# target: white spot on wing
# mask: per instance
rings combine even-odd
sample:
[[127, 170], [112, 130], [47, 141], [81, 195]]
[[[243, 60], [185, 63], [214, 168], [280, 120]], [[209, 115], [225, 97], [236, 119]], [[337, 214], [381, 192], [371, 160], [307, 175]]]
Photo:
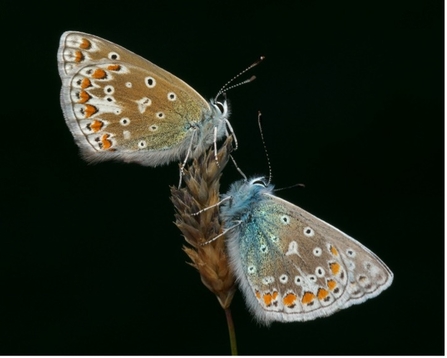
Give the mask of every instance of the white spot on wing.
[[144, 97], [137, 101], [136, 102], [138, 106], [138, 109], [140, 113], [144, 113], [145, 112], [147, 107], [151, 105], [151, 100], [149, 98], [145, 97]]
[[298, 243], [296, 241], [292, 241], [289, 243], [288, 250], [286, 253], [287, 256], [294, 254], [300, 256], [298, 252]]
[[123, 132], [123, 136], [125, 140], [126, 138], [126, 140], [131, 138], [131, 134], [130, 131], [126, 130], [124, 131]]

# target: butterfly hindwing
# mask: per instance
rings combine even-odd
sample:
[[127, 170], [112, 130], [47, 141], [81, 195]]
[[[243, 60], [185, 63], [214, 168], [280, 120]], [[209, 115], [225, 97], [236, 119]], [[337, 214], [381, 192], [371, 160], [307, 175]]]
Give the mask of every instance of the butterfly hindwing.
[[295, 205], [272, 194], [273, 187], [262, 187], [253, 180], [232, 187], [228, 193], [232, 198], [232, 202], [221, 209], [223, 218], [228, 221], [227, 227], [233, 226], [237, 221], [241, 223], [229, 231], [228, 248], [232, 265], [249, 306], [259, 321], [266, 323], [273, 321], [305, 321], [329, 315], [339, 310], [364, 301], [379, 294], [392, 283], [393, 274], [380, 259], [364, 246], [339, 230], [312, 215]]

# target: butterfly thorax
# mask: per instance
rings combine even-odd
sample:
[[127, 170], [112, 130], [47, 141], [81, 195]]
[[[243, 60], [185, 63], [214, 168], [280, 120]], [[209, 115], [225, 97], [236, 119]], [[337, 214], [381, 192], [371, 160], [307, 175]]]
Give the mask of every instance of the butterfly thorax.
[[263, 196], [267, 193], [271, 193], [273, 189], [273, 185], [267, 184], [262, 181], [263, 178], [253, 178], [247, 181], [243, 179], [232, 184], [226, 195], [227, 196], [231, 197], [231, 199], [224, 203], [221, 208], [221, 216], [227, 228], [233, 226], [235, 221], [240, 221], [245, 222], [250, 221], [254, 208], [257, 208], [262, 202]]

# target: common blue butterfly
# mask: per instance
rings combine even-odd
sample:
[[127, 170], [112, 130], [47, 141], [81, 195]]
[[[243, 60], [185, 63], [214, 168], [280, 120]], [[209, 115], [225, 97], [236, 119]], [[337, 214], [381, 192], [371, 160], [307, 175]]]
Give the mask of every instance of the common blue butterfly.
[[232, 131], [228, 120], [229, 112], [227, 100], [220, 102], [216, 100], [207, 101], [185, 82], [163, 69], [127, 49], [99, 37], [81, 32], [67, 31], [62, 35], [57, 56], [59, 73], [62, 80], [61, 103], [66, 122], [72, 133], [85, 160], [92, 162], [107, 160], [118, 160], [150, 166], [156, 166], [177, 160], [184, 160], [197, 157], [211, 144]]
[[227, 247], [230, 263], [249, 308], [259, 322], [266, 324], [273, 322], [306, 321], [329, 315], [355, 304], [359, 304], [377, 295], [390, 286], [393, 280], [393, 273], [374, 253], [357, 241], [329, 224], [314, 216], [297, 206], [274, 195], [272, 185], [262, 177], [238, 181], [232, 184], [220, 207], [220, 217], [224, 224], [224, 233], [227, 237]]

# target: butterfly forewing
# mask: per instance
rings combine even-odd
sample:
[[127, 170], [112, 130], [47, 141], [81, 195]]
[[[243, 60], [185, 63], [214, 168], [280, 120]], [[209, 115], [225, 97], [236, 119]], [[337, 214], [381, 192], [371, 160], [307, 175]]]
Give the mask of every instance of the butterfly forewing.
[[58, 55], [60, 75], [71, 77], [78, 68], [90, 63], [95, 64], [102, 61], [108, 62], [111, 60], [117, 60], [144, 69], [149, 73], [154, 73], [167, 83], [173, 84], [174, 87], [184, 87], [188, 89], [188, 94], [196, 100], [200, 100], [205, 105], [210, 105], [204, 100], [202, 96], [184, 81], [158, 66], [129, 50], [102, 38], [87, 33], [67, 31], [61, 37]]
[[59, 70], [63, 83], [61, 95], [61, 102], [67, 123], [87, 160], [93, 161], [117, 158], [126, 161], [133, 161], [148, 165], [157, 165], [173, 159], [183, 159], [191, 144], [191, 136], [204, 119], [211, 117], [210, 104], [185, 82], [154, 64], [120, 46], [95, 36], [77, 32], [67, 32], [62, 36], [58, 54]]

